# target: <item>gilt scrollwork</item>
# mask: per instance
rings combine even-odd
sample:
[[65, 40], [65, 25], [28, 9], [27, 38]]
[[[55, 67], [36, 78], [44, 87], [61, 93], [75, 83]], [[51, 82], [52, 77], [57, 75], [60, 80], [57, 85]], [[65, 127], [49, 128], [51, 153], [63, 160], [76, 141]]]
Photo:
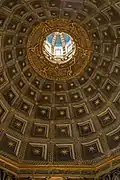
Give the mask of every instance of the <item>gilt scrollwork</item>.
[[[69, 79], [81, 73], [89, 62], [90, 57], [91, 53], [91, 43], [88, 35], [85, 29], [79, 24], [70, 20], [64, 19], [52, 19], [41, 23], [34, 28], [28, 39], [27, 50], [27, 55], [31, 65], [33, 68], [39, 75], [48, 79], [59, 80], [64, 80]], [[43, 44], [46, 36], [52, 33], [53, 32], [64, 32], [70, 35], [73, 39], [76, 45], [76, 51], [71, 60], [70, 61], [63, 64], [60, 64], [49, 62], [44, 53], [44, 49]]]

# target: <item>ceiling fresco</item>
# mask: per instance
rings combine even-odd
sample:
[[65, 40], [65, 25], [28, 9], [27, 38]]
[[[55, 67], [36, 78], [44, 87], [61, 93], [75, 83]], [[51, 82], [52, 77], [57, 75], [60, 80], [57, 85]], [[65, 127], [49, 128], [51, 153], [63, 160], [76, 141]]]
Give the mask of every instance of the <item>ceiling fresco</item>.
[[[120, 114], [119, 116], [120, 108], [120, 0], [48, 0], [0, 0], [0, 158], [1, 166], [9, 169], [15, 173], [28, 174], [33, 173], [31, 169], [35, 170], [39, 174], [48, 174], [52, 172], [54, 174], [78, 174], [85, 177], [89, 176], [94, 177], [96, 172], [99, 173], [99, 168], [103, 166], [100, 164], [105, 164], [107, 168], [118, 165], [120, 157]], [[37, 54], [34, 50], [30, 51], [30, 48], [36, 45], [38, 34], [34, 34], [36, 27], [39, 28], [43, 24], [58, 21], [64, 26], [63, 32], [71, 36], [76, 44], [76, 48], [80, 53], [78, 45], [80, 42], [80, 48], [88, 48], [90, 51], [88, 57], [84, 53], [78, 56], [79, 52], [70, 62], [58, 66], [53, 62], [54, 66], [50, 66], [49, 62], [46, 58], [45, 68], [41, 64], [45, 59], [44, 55], [38, 54], [40, 61], [37, 61]], [[45, 40], [45, 34], [48, 35], [54, 32], [58, 32], [54, 24], [52, 31], [47, 29], [47, 33], [43, 29], [38, 32], [45, 32], [40, 37]], [[68, 24], [63, 24], [69, 21], [77, 26], [80, 26], [81, 32], [77, 30], [72, 32]], [[74, 59], [75, 67], [69, 63]], [[65, 69], [63, 79], [61, 68]], [[38, 66], [33, 66], [34, 61]], [[89, 41], [84, 38], [88, 37]], [[39, 71], [41, 67], [43, 71]], [[49, 66], [46, 70], [46, 66]]]

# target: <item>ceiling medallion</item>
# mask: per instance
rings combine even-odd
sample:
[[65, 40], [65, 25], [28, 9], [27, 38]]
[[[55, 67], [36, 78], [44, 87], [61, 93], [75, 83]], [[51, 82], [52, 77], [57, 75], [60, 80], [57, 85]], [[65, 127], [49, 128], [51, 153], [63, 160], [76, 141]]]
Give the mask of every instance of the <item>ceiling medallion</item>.
[[90, 58], [91, 52], [91, 42], [88, 35], [86, 31], [81, 25], [76, 22], [71, 21], [73, 20], [61, 19], [52, 19], [41, 23], [34, 28], [28, 39], [27, 48], [27, 54], [31, 65], [36, 72], [41, 76], [48, 79], [57, 80], [64, 80], [69, 79], [75, 76], [80, 74], [84, 69], [88, 63]]

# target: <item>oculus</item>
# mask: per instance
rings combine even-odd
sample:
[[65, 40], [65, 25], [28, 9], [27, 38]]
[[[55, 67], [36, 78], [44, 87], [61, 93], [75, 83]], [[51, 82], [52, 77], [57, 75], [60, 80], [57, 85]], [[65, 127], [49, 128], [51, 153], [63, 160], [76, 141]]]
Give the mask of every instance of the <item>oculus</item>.
[[72, 37], [69, 35], [63, 32], [54, 32], [52, 33], [46, 37], [46, 38], [43, 44], [43, 52], [45, 55], [45, 56], [50, 62], [55, 63], [61, 64], [70, 61], [75, 53], [76, 48], [75, 45], [75, 44]]

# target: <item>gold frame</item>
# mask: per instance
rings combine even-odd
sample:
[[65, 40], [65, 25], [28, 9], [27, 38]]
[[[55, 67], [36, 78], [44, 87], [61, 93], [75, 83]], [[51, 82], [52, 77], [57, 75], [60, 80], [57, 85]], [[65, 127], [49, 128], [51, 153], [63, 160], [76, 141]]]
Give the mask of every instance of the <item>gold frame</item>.
[[[18, 174], [13, 171], [10, 170], [11, 168], [19, 172], [19, 177], [20, 175], [22, 178], [22, 173], [20, 173], [21, 170], [25, 170], [26, 171], [25, 177], [26, 175], [29, 176], [35, 175], [34, 176], [34, 177], [45, 176], [66, 177], [66, 175], [66, 174], [55, 174], [49, 175], [36, 173], [36, 174], [33, 173], [38, 170], [43, 170], [47, 169], [52, 170], [64, 170], [62, 171], [68, 170], [73, 171], [77, 170], [86, 172], [89, 171], [99, 171], [107, 165], [110, 165], [112, 168], [112, 163], [115, 161], [120, 160], [120, 155], [117, 155], [111, 156], [107, 158], [96, 164], [86, 165], [54, 165], [50, 164], [46, 165], [42, 165], [24, 164], [20, 164], [1, 155], [0, 156], [0, 164], [1, 168], [2, 168], [17, 176], [18, 176]], [[29, 171], [27, 170], [32, 170], [33, 172], [32, 174], [26, 172]], [[6, 168], [4, 167], [8, 166], [11, 167], [6, 169]], [[82, 175], [82, 177], [86, 177], [86, 175]], [[79, 176], [77, 174], [73, 176]], [[103, 171], [105, 174], [105, 170], [103, 170]], [[68, 174], [67, 174], [68, 177], [70, 175]], [[92, 175], [91, 175], [92, 178], [94, 176]], [[96, 175], [97, 177], [97, 172]], [[1, 165], [2, 163], [2, 167]], [[88, 176], [90, 177], [90, 175]]]

